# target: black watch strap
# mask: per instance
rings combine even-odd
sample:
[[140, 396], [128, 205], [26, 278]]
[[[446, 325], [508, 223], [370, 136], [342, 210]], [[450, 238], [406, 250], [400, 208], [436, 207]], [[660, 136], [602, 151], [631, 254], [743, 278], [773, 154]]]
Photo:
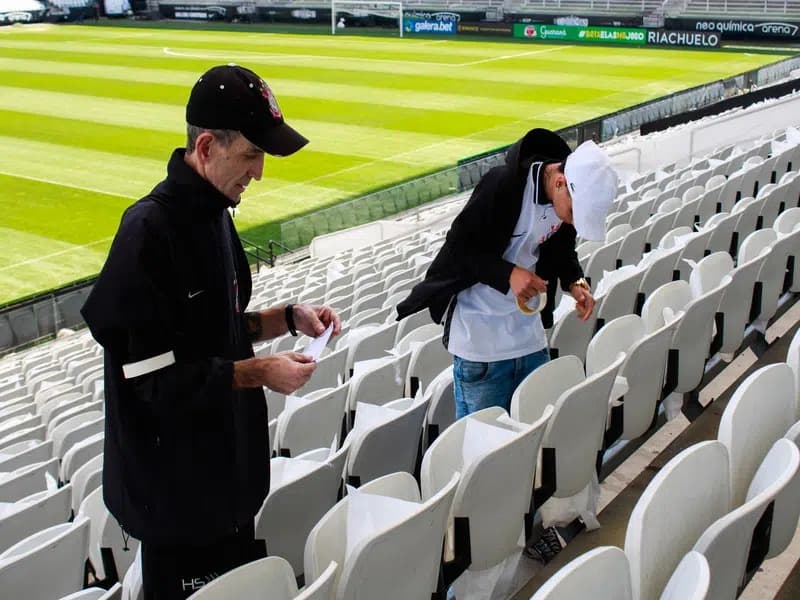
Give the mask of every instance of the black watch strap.
[[296, 330], [293, 313], [294, 304], [288, 304], [285, 308], [285, 320], [290, 334], [295, 337], [298, 335]]

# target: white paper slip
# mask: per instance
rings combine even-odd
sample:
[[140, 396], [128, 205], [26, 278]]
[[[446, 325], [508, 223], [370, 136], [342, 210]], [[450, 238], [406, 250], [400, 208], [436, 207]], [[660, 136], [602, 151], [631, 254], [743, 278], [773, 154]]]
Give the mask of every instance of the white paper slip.
[[314, 361], [318, 361], [332, 334], [334, 326], [332, 322], [325, 331], [318, 337], [313, 339], [302, 353], [312, 357]]

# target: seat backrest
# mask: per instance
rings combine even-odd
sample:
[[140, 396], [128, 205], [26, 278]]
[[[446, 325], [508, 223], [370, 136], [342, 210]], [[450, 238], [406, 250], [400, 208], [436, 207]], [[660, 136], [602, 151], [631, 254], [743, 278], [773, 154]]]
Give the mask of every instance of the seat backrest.
[[4, 551], [25, 538], [41, 530], [58, 524], [67, 522], [71, 513], [71, 488], [69, 484], [61, 488], [51, 491], [43, 491], [17, 501], [20, 508], [12, 513], [0, 518], [0, 552]]
[[325, 570], [312, 583], [307, 583], [304, 589], [300, 591], [294, 600], [330, 600], [334, 597], [334, 593], [336, 580], [336, 574], [338, 570], [338, 564], [332, 561]]
[[[320, 389], [336, 387], [347, 378], [348, 373], [347, 368], [347, 361], [349, 349], [346, 347], [335, 350], [318, 361], [317, 366], [311, 378], [306, 384], [295, 393], [301, 395], [306, 395], [309, 393]], [[276, 417], [277, 414], [270, 413], [270, 417]]]
[[[788, 484], [796, 474], [800, 465], [800, 449], [788, 440], [778, 439], [760, 465], [749, 487], [745, 503], [720, 518], [707, 528], [693, 548], [702, 553], [708, 561], [711, 575], [710, 598], [735, 598], [746, 570], [754, 570], [767, 553], [769, 533], [764, 540], [754, 539], [754, 532], [768, 505]], [[752, 550], [757, 553], [748, 566], [748, 554]], [[751, 540], [759, 547], [751, 547]]]
[[622, 316], [633, 314], [635, 310], [637, 301], [637, 297], [644, 274], [644, 270], [638, 269], [615, 283], [598, 301], [597, 312], [598, 320], [602, 320], [604, 323]]
[[354, 362], [383, 357], [393, 346], [398, 324], [397, 322], [392, 322], [381, 326], [374, 330], [368, 335], [356, 341], [350, 342], [346, 368], [347, 368], [348, 374]]
[[569, 311], [554, 324], [549, 344], [551, 357], [557, 358], [572, 355], [576, 356], [581, 362], [585, 359], [586, 349], [594, 333], [597, 321], [597, 311], [593, 311], [589, 318], [584, 321], [578, 317], [577, 310], [574, 308]]
[[11, 597], [35, 600], [45, 600], [62, 597], [82, 589], [84, 565], [87, 555], [89, 532], [89, 521], [77, 518], [75, 522], [58, 525], [46, 529], [25, 539], [0, 554], [0, 588]]
[[281, 556], [289, 562], [296, 576], [303, 574], [303, 553], [309, 533], [321, 518], [336, 504], [338, 495], [342, 485], [342, 477], [349, 447], [346, 445], [304, 475], [283, 485], [273, 486], [255, 520], [256, 539], [266, 539], [268, 554]]
[[570, 598], [591, 598], [595, 600], [633, 600], [631, 585], [630, 570], [628, 559], [621, 549], [611, 546], [602, 546], [586, 552], [570, 562], [549, 578], [529, 600], [562, 600]]
[[[736, 389], [724, 411], [719, 424], [718, 440], [726, 446], [730, 457], [730, 475], [732, 506], [738, 508], [745, 500], [748, 486], [762, 461], [776, 440], [783, 436], [796, 420], [796, 401], [794, 391], [794, 375], [786, 363], [778, 363], [761, 368], [753, 373]], [[769, 398], [769, 402], [764, 402], [764, 398]]]
[[96, 488], [102, 478], [103, 460], [103, 454], [99, 454], [89, 460], [82, 466], [74, 472], [71, 481], [73, 488], [73, 508], [76, 512], [84, 498]]
[[188, 597], [192, 600], [226, 600], [232, 598], [256, 598], [264, 595], [265, 590], [269, 590], [269, 598], [276, 600], [293, 600], [299, 591], [290, 566], [283, 558], [276, 556], [268, 556], [243, 565], [224, 574], [208, 583]]
[[361, 598], [381, 598], [385, 600], [406, 600], [410, 598], [427, 598], [435, 591], [445, 530], [459, 478], [455, 474], [450, 483], [434, 496], [420, 505], [420, 510], [398, 524], [363, 541], [355, 546], [343, 565], [337, 596], [338, 600], [355, 600]]
[[95, 410], [77, 415], [68, 419], [54, 428], [51, 436], [54, 443], [54, 455], [63, 458], [64, 454], [76, 443], [94, 434], [104, 430], [104, 415], [100, 410]]
[[407, 396], [411, 397], [415, 396], [418, 390], [425, 391], [432, 380], [444, 369], [452, 364], [452, 357], [442, 343], [441, 335], [426, 340], [412, 351], [406, 378], [406, 387], [405, 392]]
[[451, 366], [442, 371], [429, 385], [426, 392], [430, 397], [430, 403], [426, 421], [428, 428], [426, 442], [428, 446], [437, 435], [443, 431], [455, 421], [455, 410], [454, 387], [453, 367]]
[[659, 600], [707, 600], [710, 583], [710, 570], [707, 559], [699, 552], [692, 550], [684, 556], [673, 573], [661, 595]]
[[386, 474], [397, 472], [413, 472], [416, 464], [424, 420], [427, 412], [430, 400], [424, 397], [413, 400], [407, 399], [403, 408], [398, 407], [397, 415], [365, 432], [362, 436], [354, 440], [347, 463], [347, 478], [357, 477], [360, 485]]
[[0, 472], [9, 472], [14, 471], [22, 467], [48, 460], [52, 457], [52, 440], [43, 441], [31, 440], [27, 440], [2, 449], [3, 454], [8, 455], [8, 458], [0, 462]]
[[403, 397], [406, 375], [411, 357], [409, 353], [393, 358], [387, 358], [378, 367], [354, 376], [349, 382], [348, 401], [348, 410], [354, 410], [358, 402], [382, 405], [399, 398]]
[[553, 414], [549, 421], [542, 445], [542, 449], [552, 449], [555, 454], [555, 475], [556, 487], [552, 495], [560, 498], [571, 496], [579, 492], [589, 483], [594, 472], [598, 453], [602, 448], [610, 394], [618, 371], [624, 359], [624, 355], [620, 354], [617, 359], [603, 370], [588, 377], [581, 382], [563, 392], [555, 403]]
[[278, 425], [276, 433], [277, 441], [274, 446], [280, 455], [296, 456], [305, 451], [323, 447], [330, 447], [333, 441], [340, 433], [345, 411], [349, 384], [346, 383], [325, 393], [321, 393], [313, 400], [293, 410], [289, 408], [284, 410], [278, 418]]
[[777, 217], [773, 225], [774, 230], [781, 234], [787, 234], [792, 232], [800, 223], [800, 208], [794, 207], [786, 210]]
[[401, 320], [396, 333], [395, 346], [407, 333], [424, 325], [432, 323], [432, 320], [428, 311], [426, 310], [422, 310], [407, 317]]
[[7, 479], [0, 484], [0, 502], [15, 502], [21, 499], [46, 489], [57, 484], [58, 459], [54, 458], [46, 461], [22, 467], [16, 471]]
[[[500, 563], [517, 550], [519, 534], [529, 507], [539, 449], [552, 409], [547, 407], [542, 417], [531, 425], [517, 424], [505, 426], [515, 435], [468, 463], [463, 462], [448, 473], [461, 472], [461, 480], [453, 503], [452, 516], [468, 518], [470, 544], [471, 570], [480, 571]], [[499, 422], [495, 420], [487, 424], [498, 426]], [[427, 495], [423, 484], [423, 496]], [[513, 479], [507, 476], [513, 472]]]
[[642, 318], [645, 324], [645, 330], [649, 333], [661, 328], [668, 323], [667, 317], [674, 316], [685, 309], [692, 299], [690, 286], [686, 281], [678, 280], [663, 285], [658, 288], [646, 299], [642, 311]]
[[724, 277], [730, 275], [734, 268], [734, 262], [730, 255], [726, 252], [717, 252], [707, 256], [700, 260], [692, 270], [689, 277], [690, 286], [695, 297], [701, 294], [706, 293], [719, 286], [722, 282]]
[[632, 346], [644, 337], [645, 333], [643, 320], [638, 315], [630, 314], [608, 321], [594, 336], [587, 347], [586, 364], [586, 374], [592, 374], [598, 372], [613, 362], [620, 352], [628, 353]]
[[795, 334], [790, 343], [787, 353], [786, 362], [792, 370], [794, 375], [795, 389], [795, 396], [797, 400], [796, 416], [800, 419], [800, 329]]
[[529, 374], [514, 391], [511, 401], [511, 417], [520, 422], [532, 424], [540, 419], [548, 405], [554, 405], [562, 394], [567, 390], [586, 380], [582, 361], [577, 356], [567, 355], [547, 362]]
[[[630, 562], [634, 598], [656, 599], [683, 557], [693, 546], [701, 534], [715, 521], [729, 511], [730, 502], [728, 450], [717, 440], [697, 443], [680, 453], [667, 463], [648, 485], [636, 504], [629, 519], [624, 548]], [[687, 490], [697, 489], [698, 482], [702, 482], [703, 494], [687, 494]]]
[[[656, 289], [663, 285], [672, 281], [677, 262], [681, 249], [677, 248], [669, 251], [662, 250], [655, 250], [656, 254], [651, 257], [648, 257], [647, 268], [640, 285], [640, 293], [644, 295], [645, 299], [651, 295]], [[641, 262], [640, 265], [644, 266]]]
[[409, 331], [394, 345], [394, 350], [400, 354], [410, 351], [417, 345], [436, 337], [441, 339], [442, 331], [442, 326], [432, 323], [428, 323]]

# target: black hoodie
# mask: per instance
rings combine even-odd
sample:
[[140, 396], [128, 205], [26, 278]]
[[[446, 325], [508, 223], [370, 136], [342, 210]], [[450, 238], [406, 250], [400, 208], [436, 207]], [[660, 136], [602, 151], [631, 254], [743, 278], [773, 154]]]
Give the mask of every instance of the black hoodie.
[[[509, 281], [514, 265], [502, 258], [520, 215], [528, 171], [533, 162], [562, 162], [571, 152], [565, 141], [555, 133], [545, 129], [533, 129], [508, 149], [505, 164], [491, 169], [479, 182], [465, 206], [453, 222], [443, 246], [429, 268], [423, 281], [413, 288], [409, 296], [398, 305], [398, 320], [428, 307], [434, 322], [441, 323], [452, 314], [457, 294], [478, 283], [486, 284], [505, 295], [510, 287]], [[541, 314], [544, 327], [551, 327], [557, 278], [565, 291], [583, 275], [575, 250], [576, 233], [574, 227], [564, 223], [557, 232], [541, 245], [536, 268], [537, 275], [548, 281], [548, 302]]]

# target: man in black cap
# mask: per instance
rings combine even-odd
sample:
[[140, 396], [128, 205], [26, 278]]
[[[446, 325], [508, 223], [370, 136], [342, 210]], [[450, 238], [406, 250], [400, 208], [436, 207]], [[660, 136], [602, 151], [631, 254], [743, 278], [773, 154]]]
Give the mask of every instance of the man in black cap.
[[107, 260], [82, 311], [93, 336], [105, 348], [105, 383], [106, 417], [103, 484], [105, 503], [119, 522], [121, 533], [141, 540], [144, 596], [149, 600], [185, 598], [222, 573], [266, 554], [264, 543], [254, 538], [254, 517], [264, 502], [269, 486], [268, 416], [262, 385], [284, 394], [302, 387], [316, 368], [310, 357], [291, 352], [255, 359], [251, 343], [291, 332], [317, 336], [331, 324], [338, 334], [340, 320], [331, 308], [290, 304], [256, 312], [244, 312], [251, 295], [251, 272], [227, 208], [236, 206], [250, 181], [262, 177], [264, 153], [286, 157], [303, 147], [308, 141], [286, 123], [271, 89], [254, 72], [236, 65], [213, 67], [195, 83], [186, 110], [188, 138], [186, 149], [175, 150], [168, 164], [167, 178], [125, 212]]

